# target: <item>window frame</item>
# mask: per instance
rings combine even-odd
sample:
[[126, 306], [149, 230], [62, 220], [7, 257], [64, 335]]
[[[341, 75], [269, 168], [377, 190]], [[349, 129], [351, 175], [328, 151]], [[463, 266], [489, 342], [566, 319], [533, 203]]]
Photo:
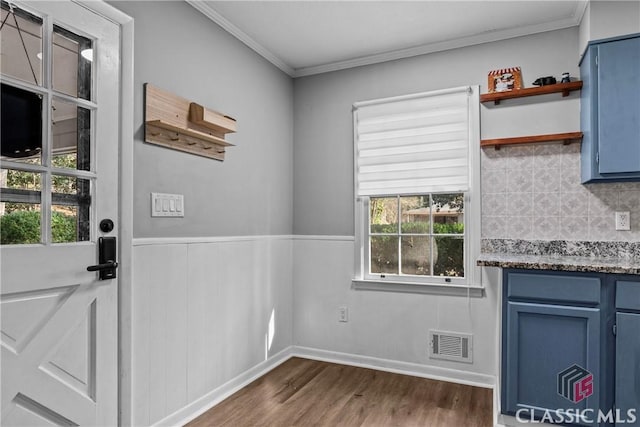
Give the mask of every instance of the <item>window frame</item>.
[[[460, 191], [464, 196], [464, 265], [465, 277], [424, 276], [380, 273], [370, 273], [370, 219], [370, 196], [358, 196], [358, 175], [357, 120], [355, 112], [360, 103], [353, 103], [354, 193], [355, 245], [353, 286], [357, 289], [418, 293], [437, 293], [482, 296], [481, 268], [477, 266], [475, 261], [480, 253], [481, 224], [480, 153], [480, 118], [479, 85], [469, 86], [469, 116], [469, 186], [468, 191]], [[394, 102], [419, 96], [438, 95], [452, 90], [446, 89], [418, 94], [412, 94], [364, 102], [368, 104], [375, 102]], [[394, 197], [398, 194], [380, 194], [371, 197]], [[426, 191], [420, 194], [437, 194], [437, 192]]]
[[[15, 4], [15, 8], [42, 20], [40, 47], [42, 55], [41, 61], [40, 80], [33, 83], [11, 75], [0, 73], [0, 81], [4, 84], [42, 96], [42, 140], [39, 164], [32, 164], [12, 159], [0, 159], [0, 169], [39, 174], [41, 178], [39, 201], [40, 209], [40, 241], [36, 243], [4, 244], [0, 247], [51, 246], [94, 244], [97, 240], [97, 215], [95, 207], [95, 188], [98, 177], [96, 169], [96, 116], [99, 109], [97, 95], [97, 65], [91, 64], [89, 72], [90, 83], [87, 98], [67, 94], [54, 87], [53, 71], [54, 65], [54, 34], [67, 33], [90, 41], [94, 52], [99, 48], [97, 40], [89, 35], [51, 17], [34, 10], [27, 4]], [[54, 102], [61, 102], [87, 110], [89, 119], [88, 147], [89, 153], [89, 170], [55, 167], [52, 160], [57, 154], [53, 148], [53, 113], [52, 109]], [[88, 194], [78, 196], [76, 219], [77, 223], [76, 241], [62, 242], [54, 242], [52, 230], [53, 208], [61, 198], [65, 198], [63, 194], [53, 192], [53, 177], [71, 178], [87, 182]], [[89, 201], [88, 209], [81, 215], [90, 225], [84, 235], [80, 237], [80, 227], [82, 200]], [[4, 202], [13, 203], [10, 196], [2, 198]], [[2, 0], [10, 7], [8, 0]]]

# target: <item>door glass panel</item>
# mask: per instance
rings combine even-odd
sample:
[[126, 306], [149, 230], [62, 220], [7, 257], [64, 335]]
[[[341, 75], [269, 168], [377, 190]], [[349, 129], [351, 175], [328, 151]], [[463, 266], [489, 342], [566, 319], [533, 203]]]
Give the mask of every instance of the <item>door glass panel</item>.
[[90, 240], [90, 230], [91, 184], [90, 180], [79, 178], [57, 175], [52, 175], [52, 239], [53, 243], [58, 243], [84, 241]]
[[28, 13], [14, 5], [12, 14], [8, 3], [2, 1], [1, 8], [0, 51], [0, 67], [2, 74], [33, 84], [42, 85], [42, 19]]
[[56, 99], [52, 101], [52, 125], [53, 141], [52, 166], [59, 168], [74, 169], [88, 171], [91, 169], [90, 164], [90, 139], [91, 111], [83, 107], [79, 107], [74, 104]]
[[0, 194], [0, 226], [1, 244], [25, 244], [41, 242], [41, 215], [40, 211], [41, 195], [41, 174], [8, 169], [1, 169], [0, 174], [1, 189]]
[[94, 57], [91, 40], [73, 33], [58, 26], [54, 26], [52, 41], [53, 62], [52, 66], [53, 70], [53, 89], [57, 91], [73, 97], [89, 100], [91, 99], [91, 65]]
[[42, 130], [42, 96], [31, 92], [2, 83], [1, 88], [1, 108], [0, 113], [1, 117], [0, 136], [1, 159], [36, 164], [41, 164]]

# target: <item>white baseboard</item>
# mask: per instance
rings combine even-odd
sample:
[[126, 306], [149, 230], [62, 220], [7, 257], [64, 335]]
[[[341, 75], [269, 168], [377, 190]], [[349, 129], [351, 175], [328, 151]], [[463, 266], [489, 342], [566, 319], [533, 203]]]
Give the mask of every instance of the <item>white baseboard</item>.
[[401, 374], [474, 386], [486, 388], [493, 388], [496, 380], [493, 376], [465, 371], [429, 366], [418, 364], [359, 355], [297, 346], [290, 346], [191, 403], [154, 424], [154, 426], [169, 426], [184, 425], [213, 407], [252, 382], [293, 357], [298, 357], [372, 369]]
[[199, 416], [252, 382], [272, 370], [292, 357], [292, 347], [288, 347], [264, 361], [253, 367], [184, 407], [152, 425], [155, 426], [182, 426]]
[[413, 363], [352, 354], [329, 351], [307, 347], [293, 346], [291, 357], [301, 357], [310, 359], [342, 364], [419, 377], [474, 386], [486, 388], [494, 388], [495, 384], [495, 377], [490, 375], [482, 374], [466, 371], [430, 366]]

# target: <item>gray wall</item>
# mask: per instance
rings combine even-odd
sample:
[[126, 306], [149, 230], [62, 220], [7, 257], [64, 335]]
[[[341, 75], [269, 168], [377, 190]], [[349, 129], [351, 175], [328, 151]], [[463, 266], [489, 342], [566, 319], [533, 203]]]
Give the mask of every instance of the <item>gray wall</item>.
[[[207, 236], [291, 234], [292, 214], [292, 108], [293, 86], [290, 78], [186, 3], [181, 1], [141, 2], [110, 2], [135, 19], [135, 84], [134, 197], [134, 237], [184, 237]], [[143, 143], [143, 84], [147, 82], [236, 118], [239, 132], [226, 136], [236, 146], [228, 148], [225, 161], [221, 162]], [[150, 218], [150, 192], [184, 193], [186, 217], [182, 218]]]
[[[351, 109], [353, 102], [377, 98], [466, 85], [481, 85], [481, 91], [485, 93], [488, 71], [499, 68], [522, 66], [524, 87], [530, 87], [536, 77], [551, 75], [559, 76], [566, 70], [573, 76], [578, 76], [578, 28], [572, 28], [431, 54], [412, 58], [297, 79], [294, 84], [294, 234], [311, 235], [353, 235], [353, 142]], [[579, 94], [574, 94], [568, 100], [552, 95], [521, 101], [512, 101], [497, 108], [487, 104], [481, 107], [482, 138], [489, 138], [575, 131], [579, 130]]]

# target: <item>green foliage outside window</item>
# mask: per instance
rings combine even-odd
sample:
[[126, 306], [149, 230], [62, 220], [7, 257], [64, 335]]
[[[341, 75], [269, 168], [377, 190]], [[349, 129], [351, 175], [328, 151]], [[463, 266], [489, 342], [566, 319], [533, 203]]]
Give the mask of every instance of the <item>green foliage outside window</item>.
[[[35, 204], [6, 202], [4, 212], [0, 220], [0, 244], [32, 244], [41, 242], [40, 234], [41, 226], [39, 205]], [[73, 242], [77, 241], [77, 220], [75, 215], [70, 215], [54, 210], [52, 212], [51, 223], [52, 241], [56, 243]], [[38, 191], [41, 186], [41, 175], [38, 173], [24, 172], [16, 170], [10, 170], [4, 187], [25, 189]], [[76, 185], [76, 180], [60, 175], [52, 175], [52, 189], [54, 193], [73, 194], [77, 192]], [[76, 169], [76, 153], [53, 156], [52, 163], [53, 167]], [[24, 163], [37, 163], [37, 160], [28, 161]]]
[[[1, 244], [27, 244], [40, 243], [40, 212], [33, 210], [17, 210], [0, 217], [0, 236]], [[76, 218], [59, 212], [54, 211], [52, 214], [52, 234], [53, 242], [59, 243], [68, 242], [75, 242], [77, 233], [76, 228]]]

